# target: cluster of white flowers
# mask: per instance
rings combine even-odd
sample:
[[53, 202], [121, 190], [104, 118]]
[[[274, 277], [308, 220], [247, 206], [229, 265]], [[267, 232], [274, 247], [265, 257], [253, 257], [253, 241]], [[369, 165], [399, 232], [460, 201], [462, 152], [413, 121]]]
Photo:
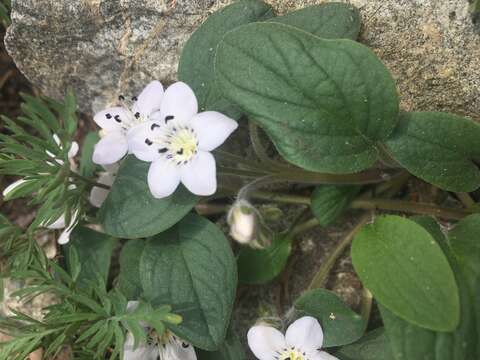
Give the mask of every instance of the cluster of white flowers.
[[106, 109], [96, 114], [94, 120], [102, 129], [100, 133], [102, 138], [95, 147], [93, 161], [98, 164], [105, 165], [116, 163], [129, 153], [134, 154], [138, 159], [151, 163], [148, 174], [148, 184], [153, 197], [164, 198], [172, 194], [181, 182], [192, 193], [205, 196], [212, 195], [217, 188], [215, 159], [210, 152], [222, 144], [238, 125], [236, 121], [218, 112], [208, 111], [199, 113], [197, 100], [191, 88], [183, 82], [174, 83], [165, 90], [160, 82], [152, 81], [137, 97], [131, 98], [134, 102], [131, 107], [126, 106], [125, 98], [122, 96], [123, 105]]

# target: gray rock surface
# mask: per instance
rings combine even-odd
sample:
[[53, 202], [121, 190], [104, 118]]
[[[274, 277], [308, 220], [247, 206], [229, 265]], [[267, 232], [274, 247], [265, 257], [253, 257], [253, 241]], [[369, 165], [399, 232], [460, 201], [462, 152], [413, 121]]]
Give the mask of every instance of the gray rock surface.
[[[73, 86], [78, 95], [81, 110], [88, 112], [95, 111], [114, 101], [119, 94], [133, 94], [151, 79], [159, 79], [166, 83], [174, 81], [180, 52], [184, 43], [195, 28], [212, 12], [233, 1], [227, 0], [13, 0], [12, 24], [5, 39], [9, 52], [22, 72], [47, 95], [59, 98], [64, 94], [66, 87]], [[397, 80], [403, 107], [408, 110], [446, 110], [479, 118], [480, 98], [478, 91], [480, 83], [480, 33], [473, 25], [468, 9], [468, 0], [351, 0], [361, 11], [364, 21], [361, 41], [372, 47], [391, 70]], [[280, 14], [309, 5], [325, 2], [321, 0], [267, 0]]]

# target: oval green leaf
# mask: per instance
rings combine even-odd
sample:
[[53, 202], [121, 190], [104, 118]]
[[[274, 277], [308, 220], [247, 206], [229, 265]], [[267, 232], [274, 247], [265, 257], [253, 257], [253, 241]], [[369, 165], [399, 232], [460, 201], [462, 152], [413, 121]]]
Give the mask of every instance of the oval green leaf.
[[388, 339], [383, 328], [378, 328], [371, 331], [358, 341], [352, 344], [343, 347], [333, 354], [341, 360], [394, 360]]
[[260, 250], [244, 247], [240, 252], [237, 259], [239, 279], [240, 283], [251, 284], [263, 284], [272, 280], [280, 274], [286, 265], [291, 252], [291, 240], [278, 234], [273, 237], [271, 246], [265, 249]]
[[136, 300], [140, 298], [143, 290], [142, 289], [140, 279], [140, 259], [147, 242], [142, 239], [134, 239], [136, 240], [131, 240], [125, 243], [120, 254], [119, 262], [120, 264], [120, 271], [117, 280], [117, 287], [122, 294], [129, 300]]
[[347, 39], [356, 40], [359, 34], [361, 23], [360, 13], [357, 8], [350, 4], [334, 2], [311, 6], [309, 6], [280, 17], [275, 17], [269, 21], [277, 22], [296, 27], [319, 37], [326, 39]]
[[217, 50], [215, 73], [217, 83], [223, 90], [225, 97], [235, 103], [266, 131], [283, 157], [290, 162], [308, 170], [340, 173], [360, 171], [367, 168], [377, 160], [378, 153], [375, 144], [386, 139], [395, 126], [398, 110], [398, 101], [395, 85], [389, 72], [373, 53], [366, 47], [350, 40], [325, 40], [290, 26], [271, 22], [244, 25], [230, 32], [224, 37]]
[[324, 341], [322, 347], [329, 347], [346, 345], [352, 343], [361, 338], [364, 333], [366, 325], [362, 317], [349, 308], [346, 304], [333, 293], [327, 290], [321, 289], [315, 289], [306, 293], [295, 301], [295, 308], [304, 314], [317, 318], [321, 323], [324, 334]]
[[196, 215], [191, 214], [186, 217], [175, 227], [148, 240], [140, 261], [140, 277], [145, 296], [156, 305], [167, 304], [172, 304], [172, 312], [182, 316], [182, 323], [177, 326], [170, 326], [174, 333], [198, 347], [205, 350], [217, 350], [224, 341], [230, 320], [237, 284], [237, 276], [235, 260], [229, 244], [221, 230], [207, 220]]
[[480, 171], [476, 163], [480, 158], [480, 125], [471, 120], [453, 114], [429, 112], [415, 112], [402, 114], [398, 125], [391, 137], [386, 143], [387, 150], [394, 159], [414, 175], [445, 190], [460, 192], [470, 192], [480, 187]]
[[217, 47], [223, 36], [229, 31], [241, 25], [269, 18], [273, 15], [271, 7], [261, 1], [253, 0], [238, 1], [212, 14], [192, 35], [184, 46], [179, 63], [178, 74], [178, 79], [189, 84], [196, 94], [200, 110], [203, 111], [209, 110], [221, 112], [231, 117], [238, 119], [242, 112], [233, 104], [224, 98], [214, 82], [214, 60]]
[[147, 182], [147, 174], [150, 163], [143, 162], [130, 155], [124, 161], [117, 175], [116, 179], [108, 196], [101, 208], [98, 215], [100, 221], [103, 225], [105, 232], [114, 236], [122, 238], [139, 238], [151, 236], [164, 231], [174, 225], [186, 215], [195, 205], [198, 198], [180, 185], [174, 194], [164, 199], [155, 199], [151, 194]]
[[397, 216], [383, 216], [376, 219], [374, 223], [366, 226], [358, 233], [353, 242], [351, 253], [353, 265], [363, 283], [373, 294], [379, 303], [386, 307], [395, 314], [411, 323], [424, 328], [440, 331], [453, 331], [459, 323], [460, 309], [458, 288], [451, 268], [440, 247], [431, 235], [421, 226], [410, 220]]

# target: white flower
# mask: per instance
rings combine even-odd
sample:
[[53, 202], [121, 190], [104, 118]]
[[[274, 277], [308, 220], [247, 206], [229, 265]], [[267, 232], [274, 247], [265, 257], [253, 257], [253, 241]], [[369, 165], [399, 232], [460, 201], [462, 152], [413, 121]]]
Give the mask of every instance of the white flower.
[[[100, 208], [107, 197], [110, 191], [109, 189], [101, 188], [103, 187], [94, 186], [91, 190], [89, 198], [89, 202], [95, 207]], [[106, 171], [100, 173], [97, 182], [108, 186], [112, 186], [117, 174], [118, 168], [119, 168], [118, 164], [113, 164], [115, 165], [104, 166]]]
[[[160, 115], [158, 111], [160, 107], [164, 92], [162, 84], [158, 81], [151, 81], [145, 88], [137, 98], [131, 98], [135, 102], [131, 108], [124, 106], [117, 106], [101, 111], [94, 116], [94, 121], [103, 129], [100, 133], [102, 139], [96, 144], [93, 155], [93, 162], [101, 165], [112, 164], [118, 161], [127, 154], [129, 147], [127, 136], [134, 128], [146, 122], [156, 119]], [[121, 95], [120, 100], [124, 101], [126, 99]]]
[[[141, 344], [136, 348], [134, 348], [134, 338], [130, 331], [127, 335], [127, 338], [124, 345], [124, 355], [123, 360], [195, 360], [197, 359], [195, 351], [192, 345], [180, 339], [168, 330], [162, 336], [158, 336], [155, 332], [143, 324], [141, 323], [147, 334], [147, 343]], [[138, 301], [130, 301], [127, 305], [127, 310], [131, 311], [138, 306]]]
[[152, 162], [148, 174], [148, 182], [150, 190], [155, 198], [167, 197], [173, 193], [181, 182], [192, 193], [205, 196], [213, 194], [216, 190], [217, 185], [216, 176], [216, 164], [213, 156], [210, 152], [222, 144], [226, 139], [238, 126], [236, 121], [218, 112], [210, 111], [198, 113], [198, 107], [197, 100], [191, 88], [183, 82], [178, 82], [167, 88], [162, 101], [159, 118], [134, 129], [129, 135], [129, 143], [131, 152], [140, 160]]
[[323, 331], [318, 321], [312, 317], [306, 316], [297, 320], [288, 327], [285, 336], [279, 331], [273, 327], [262, 325], [255, 326], [250, 329], [247, 336], [250, 349], [259, 360], [337, 360], [339, 359], [323, 351], [319, 350], [323, 343]]
[[230, 226], [230, 236], [241, 244], [247, 244], [255, 240], [257, 236], [257, 211], [247, 200], [239, 200], [234, 203], [229, 212], [227, 217], [227, 221]]

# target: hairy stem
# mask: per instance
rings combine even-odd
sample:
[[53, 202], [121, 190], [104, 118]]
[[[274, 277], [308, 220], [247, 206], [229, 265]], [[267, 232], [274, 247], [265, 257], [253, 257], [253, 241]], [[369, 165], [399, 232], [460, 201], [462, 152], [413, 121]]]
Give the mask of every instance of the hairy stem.
[[69, 176], [80, 180], [93, 186], [99, 187], [105, 189], [110, 190], [111, 188], [110, 186], [100, 183], [97, 182], [81, 175], [75, 172], [71, 171], [70, 172]]
[[359, 220], [351, 231], [338, 243], [333, 252], [323, 264], [313, 278], [308, 288], [310, 290], [317, 288], [323, 288], [326, 282], [330, 271], [338, 259], [343, 253], [344, 251], [350, 244], [356, 234], [371, 218], [371, 214], [364, 214]]

